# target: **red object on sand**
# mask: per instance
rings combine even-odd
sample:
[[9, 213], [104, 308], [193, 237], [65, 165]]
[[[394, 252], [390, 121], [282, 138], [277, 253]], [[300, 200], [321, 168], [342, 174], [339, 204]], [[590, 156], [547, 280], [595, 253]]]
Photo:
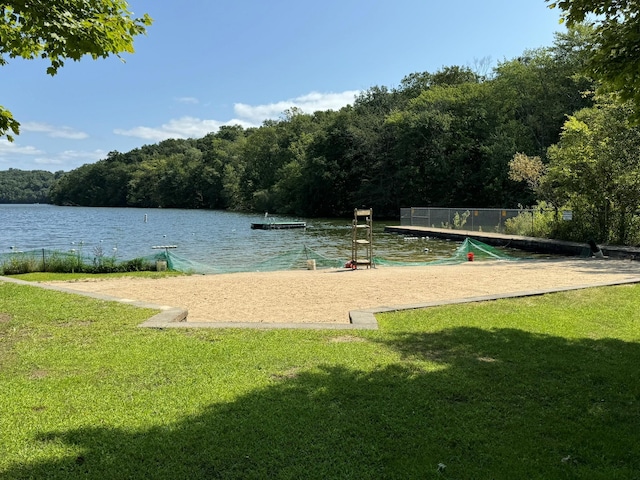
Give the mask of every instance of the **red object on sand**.
[[473, 261], [474, 259], [474, 254], [473, 252], [469, 252], [468, 254], [467, 252], [467, 257], [468, 261]]

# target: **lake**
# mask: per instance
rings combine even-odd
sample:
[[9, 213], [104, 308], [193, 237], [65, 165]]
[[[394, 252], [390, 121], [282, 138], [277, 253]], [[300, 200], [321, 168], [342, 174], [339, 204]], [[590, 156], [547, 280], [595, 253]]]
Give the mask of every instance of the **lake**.
[[[300, 251], [305, 247], [323, 257], [345, 264], [351, 257], [352, 218], [336, 219], [311, 219], [283, 216], [271, 216], [274, 221], [306, 221], [308, 228], [285, 230], [253, 230], [250, 224], [264, 221], [264, 215], [249, 214], [211, 210], [155, 209], [71, 207], [37, 204], [33, 205], [0, 205], [0, 253], [44, 249], [81, 252], [85, 255], [94, 256], [99, 252], [105, 256], [125, 260], [153, 255], [158, 252], [153, 246], [177, 246], [170, 252], [197, 263], [228, 269], [257, 264], [286, 253]], [[418, 240], [384, 232], [385, 225], [398, 225], [399, 222], [377, 222], [374, 216], [373, 255], [387, 260], [422, 262], [446, 258], [453, 254], [459, 243], [435, 239]]]

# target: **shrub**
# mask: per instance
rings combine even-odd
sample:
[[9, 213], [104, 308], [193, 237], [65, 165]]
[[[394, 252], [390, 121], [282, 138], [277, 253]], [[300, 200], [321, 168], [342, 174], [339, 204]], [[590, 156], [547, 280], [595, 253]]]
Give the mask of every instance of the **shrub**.
[[0, 273], [3, 275], [13, 275], [41, 271], [41, 263], [35, 257], [19, 254], [12, 254], [8, 259], [4, 260], [0, 263]]
[[142, 258], [136, 258], [128, 261], [118, 262], [115, 257], [96, 256], [92, 259], [84, 256], [77, 252], [72, 253], [42, 250], [23, 253], [14, 253], [0, 256], [0, 275], [13, 275], [36, 272], [67, 273], [110, 273], [144, 271], [156, 271], [156, 263]]
[[546, 238], [550, 238], [555, 230], [556, 226], [556, 211], [545, 202], [540, 202], [530, 211], [522, 211], [516, 217], [510, 218], [505, 221], [505, 233], [513, 235], [532, 236]]

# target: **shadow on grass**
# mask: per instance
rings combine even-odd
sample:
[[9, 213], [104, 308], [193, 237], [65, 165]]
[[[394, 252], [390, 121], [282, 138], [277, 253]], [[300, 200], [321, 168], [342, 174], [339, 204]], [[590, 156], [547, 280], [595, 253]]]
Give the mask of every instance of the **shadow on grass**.
[[50, 462], [14, 466], [3, 478], [142, 478], [149, 479], [240, 478], [244, 479], [289, 478], [507, 478], [638, 478], [640, 474], [640, 386], [637, 367], [640, 363], [640, 345], [616, 340], [569, 340], [508, 329], [489, 331], [472, 328], [456, 328], [435, 333], [397, 334], [380, 342], [399, 351], [404, 361], [366, 373], [334, 366], [273, 377], [273, 385], [226, 404], [212, 405], [178, 423], [137, 431], [101, 427], [40, 433], [33, 441], [41, 443], [58, 442], [78, 446], [81, 456]]

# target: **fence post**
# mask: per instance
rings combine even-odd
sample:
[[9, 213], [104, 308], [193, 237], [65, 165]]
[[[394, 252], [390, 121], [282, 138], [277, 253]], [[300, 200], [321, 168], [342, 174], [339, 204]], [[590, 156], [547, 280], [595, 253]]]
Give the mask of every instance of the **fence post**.
[[534, 237], [535, 235], [535, 222], [534, 224], [535, 209], [531, 209], [532, 219], [532, 225], [531, 236]]

